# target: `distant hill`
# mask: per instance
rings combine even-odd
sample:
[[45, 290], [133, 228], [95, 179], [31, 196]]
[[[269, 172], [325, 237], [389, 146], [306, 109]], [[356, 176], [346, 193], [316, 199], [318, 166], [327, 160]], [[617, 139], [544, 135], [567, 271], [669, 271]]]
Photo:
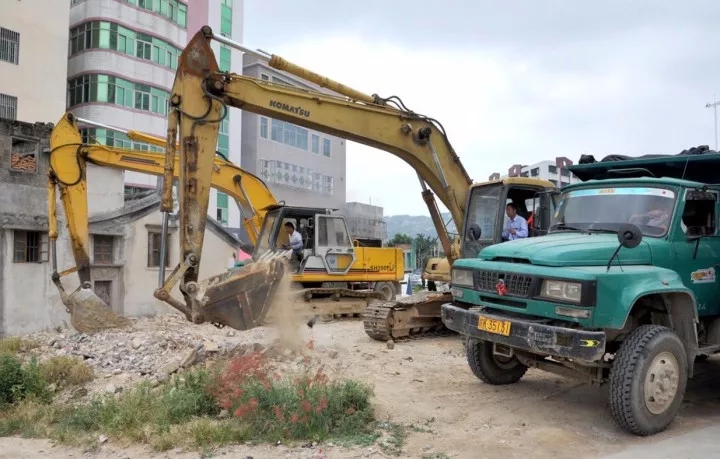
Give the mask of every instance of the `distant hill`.
[[[395, 216], [384, 216], [387, 226], [387, 234], [389, 239], [392, 239], [395, 234], [406, 234], [414, 238], [419, 233], [431, 237], [438, 236], [430, 216], [393, 215]], [[453, 233], [457, 232], [453, 221], [448, 226], [448, 230]], [[449, 213], [443, 213], [443, 218], [445, 222], [449, 221], [451, 218]]]

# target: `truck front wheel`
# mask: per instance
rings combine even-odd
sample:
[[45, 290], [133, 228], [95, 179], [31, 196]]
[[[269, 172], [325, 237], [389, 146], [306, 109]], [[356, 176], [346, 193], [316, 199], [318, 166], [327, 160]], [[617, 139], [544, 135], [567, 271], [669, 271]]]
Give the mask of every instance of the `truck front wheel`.
[[636, 435], [647, 436], [663, 431], [672, 421], [680, 409], [687, 383], [688, 368], [687, 355], [682, 342], [674, 331], [667, 327], [656, 325], [643, 325], [631, 332], [616, 354], [610, 373], [610, 409], [615, 422], [623, 429]]
[[527, 370], [527, 366], [523, 365], [515, 356], [509, 358], [493, 354], [493, 347], [492, 343], [484, 340], [468, 339], [466, 346], [467, 359], [470, 367], [475, 376], [487, 384], [498, 385], [503, 385], [515, 383], [523, 377]]

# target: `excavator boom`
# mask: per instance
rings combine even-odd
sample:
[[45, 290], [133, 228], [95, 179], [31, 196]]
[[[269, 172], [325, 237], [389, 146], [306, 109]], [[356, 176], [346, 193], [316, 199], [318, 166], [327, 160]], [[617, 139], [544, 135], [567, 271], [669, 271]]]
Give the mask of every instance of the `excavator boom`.
[[[433, 192], [449, 211], [454, 221], [464, 222], [466, 200], [472, 181], [453, 148], [441, 124], [433, 119], [408, 110], [397, 97], [385, 99], [367, 95], [302, 68], [274, 55], [269, 58], [272, 66], [290, 72], [343, 95], [333, 96], [325, 93], [272, 83], [241, 75], [216, 71], [217, 65], [210, 43], [213, 38], [245, 51], [249, 50], [224, 37], [214, 36], [211, 29], [205, 25], [189, 42], [182, 55], [192, 55], [192, 61], [180, 59], [177, 81], [184, 81], [178, 87], [192, 94], [204, 94], [222, 106], [231, 106], [350, 140], [389, 152], [409, 164], [418, 174], [423, 190], [423, 196], [435, 225], [444, 250], [451, 262], [460, 255], [453, 245], [433, 197]], [[210, 63], [191, 72], [182, 66], [191, 63]], [[207, 145], [216, 140], [209, 127], [204, 126], [211, 138]], [[189, 95], [174, 92], [173, 96], [180, 99]]]

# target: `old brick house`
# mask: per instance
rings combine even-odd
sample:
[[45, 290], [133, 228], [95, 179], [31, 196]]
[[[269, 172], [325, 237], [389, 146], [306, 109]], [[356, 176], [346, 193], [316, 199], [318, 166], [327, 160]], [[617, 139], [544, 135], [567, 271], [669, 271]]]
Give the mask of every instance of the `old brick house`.
[[[49, 168], [49, 137], [52, 126], [0, 119], [0, 336], [20, 334], [69, 323], [69, 317], [50, 278], [52, 271], [48, 236], [47, 175]], [[121, 171], [105, 168], [93, 167], [88, 173], [91, 242], [90, 246], [91, 274], [94, 290], [109, 303], [111, 307], [123, 315], [134, 316], [173, 311], [151, 295], [157, 285], [159, 232], [161, 219], [158, 196], [154, 194], [124, 202]], [[201, 270], [209, 276], [227, 268], [240, 245], [238, 239], [209, 217]], [[63, 270], [75, 266], [61, 206], [58, 202], [59, 236], [57, 243], [58, 269]], [[170, 229], [167, 265], [169, 273], [178, 262], [177, 225], [172, 224]], [[62, 279], [68, 290], [78, 286], [77, 276], [72, 274]], [[118, 182], [117, 188], [107, 185]]]

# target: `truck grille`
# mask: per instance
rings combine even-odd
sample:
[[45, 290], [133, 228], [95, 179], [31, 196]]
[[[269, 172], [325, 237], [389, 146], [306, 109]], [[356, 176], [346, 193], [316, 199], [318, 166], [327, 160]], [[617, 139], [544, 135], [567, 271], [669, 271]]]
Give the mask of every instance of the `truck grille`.
[[474, 274], [474, 282], [476, 290], [491, 292], [496, 292], [496, 286], [501, 279], [504, 281], [508, 294], [516, 296], [528, 296], [530, 289], [532, 278], [528, 276], [510, 273], [505, 273], [490, 271], [476, 271]]

